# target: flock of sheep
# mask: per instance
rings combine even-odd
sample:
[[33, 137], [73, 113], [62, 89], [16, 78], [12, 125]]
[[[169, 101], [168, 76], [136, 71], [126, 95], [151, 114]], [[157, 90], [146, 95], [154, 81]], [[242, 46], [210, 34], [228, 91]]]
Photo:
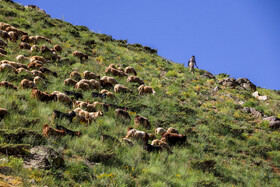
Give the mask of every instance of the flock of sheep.
[[[111, 108], [115, 108], [116, 117], [131, 121], [131, 118], [125, 107], [119, 107], [115, 105], [98, 102], [78, 101], [83, 98], [82, 92], [66, 91], [62, 92], [56, 91], [49, 93], [38, 89], [37, 85], [45, 82], [46, 74], [57, 77], [57, 73], [44, 66], [52, 62], [59, 62], [61, 59], [59, 55], [63, 50], [61, 46], [55, 44], [52, 49], [45, 45], [37, 46], [42, 42], [52, 43], [50, 39], [42, 36], [30, 36], [25, 32], [6, 23], [0, 22], [0, 36], [4, 40], [0, 39], [0, 56], [5, 58], [7, 53], [5, 48], [8, 44], [5, 42], [15, 42], [20, 39], [21, 41], [19, 48], [22, 50], [36, 51], [41, 52], [42, 56], [38, 56], [26, 57], [22, 55], [18, 55], [15, 60], [18, 62], [3, 59], [0, 63], [0, 72], [7, 72], [17, 74], [25, 73], [33, 77], [33, 80], [23, 79], [20, 83], [21, 89], [32, 89], [31, 94], [31, 98], [37, 99], [42, 102], [59, 101], [70, 107], [73, 107], [74, 110], [68, 113], [64, 113], [60, 111], [54, 110], [54, 118], [67, 118], [70, 122], [74, 119], [81, 123], [89, 124], [97, 118], [104, 115], [103, 111]], [[70, 72], [70, 78], [65, 79], [64, 84], [72, 87], [77, 90], [83, 91], [92, 90], [102, 90], [99, 92], [93, 92], [91, 96], [106, 97], [114, 98], [115, 94], [108, 90], [112, 89], [116, 93], [130, 93], [134, 91], [119, 83], [114, 77], [106, 76], [101, 77], [93, 72], [87, 71], [83, 71], [83, 76], [77, 71]], [[161, 135], [161, 139], [154, 139], [155, 135], [129, 127], [126, 136], [121, 140], [133, 146], [132, 140], [137, 140], [144, 143], [144, 149], [150, 152], [157, 151], [166, 150], [171, 153], [170, 145], [183, 144], [186, 142], [186, 136], [180, 134], [176, 129], [172, 128], [167, 129], [159, 128], [155, 129], [155, 134]], [[137, 73], [134, 68], [129, 66], [123, 69], [112, 64], [105, 69], [106, 75], [121, 77], [127, 77], [127, 82], [137, 83], [139, 85], [138, 90], [140, 95], [147, 94], [156, 94], [152, 87], [144, 85], [144, 81], [137, 77]], [[55, 129], [46, 124], [43, 127], [43, 133], [46, 137], [55, 136], [63, 136], [69, 134], [73, 136], [80, 136], [82, 132], [74, 132], [62, 126], [57, 125]], [[134, 122], [136, 128], [140, 126], [150, 129], [151, 125], [147, 118], [142, 116], [136, 115]], [[79, 51], [74, 51], [72, 55], [80, 59], [81, 64], [90, 57]], [[0, 84], [1, 87], [18, 90], [18, 88], [10, 82], [2, 81]], [[10, 113], [5, 108], [0, 108], [0, 120]], [[150, 145], [147, 141], [153, 140]], [[26, 65], [22, 63], [27, 62], [29, 63]], [[74, 95], [75, 99], [70, 98]]]

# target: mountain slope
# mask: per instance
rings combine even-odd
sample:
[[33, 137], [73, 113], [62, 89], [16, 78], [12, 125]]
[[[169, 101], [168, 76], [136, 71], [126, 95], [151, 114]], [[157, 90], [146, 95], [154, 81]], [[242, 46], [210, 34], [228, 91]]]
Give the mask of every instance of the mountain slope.
[[[62, 46], [61, 61], [52, 60], [44, 66], [57, 73], [57, 77], [45, 73], [45, 84], [37, 84], [38, 89], [47, 92], [70, 90], [76, 91], [73, 86], [63, 85], [64, 80], [69, 77], [71, 72], [75, 70], [82, 74], [86, 69], [101, 76], [105, 76], [105, 69], [111, 64], [124, 68], [128, 66], [134, 67], [137, 72], [137, 76], [144, 80], [145, 85], [151, 85], [156, 94], [138, 95], [138, 84], [127, 82], [126, 78], [114, 76], [117, 81], [130, 89], [133, 93], [114, 93], [115, 98], [93, 98], [91, 93], [98, 90], [79, 91], [85, 96], [82, 100], [92, 103], [96, 101], [127, 108], [132, 120], [128, 122], [117, 118], [112, 107], [107, 111], [103, 110], [104, 116], [98, 118], [88, 125], [79, 123], [75, 118], [71, 124], [67, 119], [57, 120], [52, 117], [53, 110], [68, 112], [74, 109], [60, 102], [42, 102], [30, 97], [32, 90], [20, 88], [20, 83], [23, 78], [34, 79], [30, 75], [22, 73], [17, 74], [6, 72], [0, 72], [0, 81], [8, 81], [19, 88], [16, 90], [0, 87], [0, 108], [5, 108], [9, 113], [0, 123], [1, 128], [0, 135], [2, 157], [0, 171], [6, 166], [10, 167], [12, 171], [7, 174], [22, 178], [22, 182], [28, 186], [32, 181], [36, 185], [61, 186], [72, 185], [97, 186], [101, 185], [148, 186], [162, 185], [175, 186], [196, 186], [268, 185], [277, 186], [280, 178], [276, 171], [280, 166], [280, 157], [279, 130], [271, 129], [268, 122], [262, 119], [266, 116], [280, 116], [280, 95], [276, 91], [260, 88], [256, 88], [260, 94], [268, 96], [268, 100], [261, 101], [252, 96], [252, 90], [241, 89], [238, 85], [235, 89], [218, 83], [229, 75], [220, 74], [211, 79], [204, 76], [205, 70], [196, 70], [193, 76], [186, 67], [169, 61], [157, 55], [156, 50], [136, 44], [128, 44], [126, 40], [115, 40], [106, 35], [94, 33], [84, 26], [74, 26], [62, 20], [52, 18], [46, 14], [35, 8], [27, 8], [9, 1], [1, 1], [0, 8], [0, 22], [4, 22], [24, 31], [30, 36], [40, 35], [51, 39], [52, 43], [41, 41], [38, 46], [47, 45], [50, 49], [56, 44]], [[132, 148], [123, 142], [118, 143], [125, 135], [129, 126], [154, 134], [154, 130], [158, 127], [174, 127], [182, 134], [187, 134], [187, 144], [179, 146], [171, 146], [172, 154], [165, 151], [157, 153], [149, 153], [143, 150], [143, 144], [139, 141], [133, 141], [134, 145]], [[63, 156], [65, 163], [63, 167], [48, 169], [24, 169], [26, 155], [30, 155], [30, 148], [38, 145], [50, 147]], [[20, 50], [19, 46], [21, 42], [19, 38], [16, 42], [8, 42], [5, 48], [7, 55], [0, 58], [2, 60], [16, 61], [16, 57], [21, 54], [27, 57], [38, 55], [47, 58], [49, 54], [27, 50]], [[63, 125], [69, 129], [82, 132], [82, 136], [78, 137], [65, 136], [56, 138], [46, 138], [41, 135], [45, 123], [55, 128], [55, 124]], [[148, 130], [141, 126], [136, 128], [133, 120], [136, 115], [141, 115], [148, 119], [152, 127]], [[81, 51], [90, 56], [88, 60], [82, 62], [71, 54], [76, 50]], [[250, 113], [244, 112], [244, 107], [252, 108], [261, 114], [257, 117]], [[102, 140], [100, 136], [105, 134], [115, 138], [119, 141]], [[7, 150], [18, 150], [13, 154], [5, 154]], [[216, 86], [220, 88], [217, 92], [213, 90]], [[160, 140], [160, 134], [155, 136]]]

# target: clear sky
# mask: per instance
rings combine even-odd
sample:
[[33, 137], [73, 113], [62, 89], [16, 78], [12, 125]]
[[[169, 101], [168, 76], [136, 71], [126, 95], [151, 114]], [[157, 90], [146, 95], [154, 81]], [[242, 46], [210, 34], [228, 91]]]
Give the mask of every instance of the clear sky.
[[252, 81], [256, 85], [264, 88], [280, 90], [280, 0], [81, 0], [77, 1], [61, 0], [14, 0], [24, 5], [32, 4], [38, 6], [43, 9], [54, 18], [62, 19], [76, 25], [84, 25], [94, 32], [103, 33], [111, 35], [116, 39], [127, 39], [129, 43], [137, 43], [157, 49], [159, 55], [175, 62], [183, 63], [187, 64], [188, 59], [193, 55], [196, 56], [198, 67], [211, 72], [216, 75], [220, 73], [226, 73], [236, 78], [245, 77]]

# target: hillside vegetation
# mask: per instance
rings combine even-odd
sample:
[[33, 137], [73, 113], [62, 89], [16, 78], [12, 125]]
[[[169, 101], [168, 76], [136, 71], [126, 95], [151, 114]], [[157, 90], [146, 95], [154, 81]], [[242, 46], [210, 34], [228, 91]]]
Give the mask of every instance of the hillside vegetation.
[[[53, 19], [45, 13], [35, 8], [28, 8], [12, 2], [2, 0], [0, 4], [0, 22], [7, 23], [33, 36], [39, 35], [51, 39], [51, 43], [42, 40], [37, 45], [51, 48], [56, 44], [61, 46], [60, 60], [52, 60], [43, 66], [57, 73], [57, 77], [44, 73], [44, 83], [37, 84], [38, 89], [49, 93], [68, 90], [82, 93], [84, 98], [79, 100], [105, 103], [109, 106], [125, 107], [132, 120], [119, 119], [116, 115], [114, 107], [100, 108], [104, 114], [88, 124], [79, 122], [75, 117], [71, 123], [66, 119], [54, 119], [53, 109], [67, 113], [75, 109], [71, 106], [58, 101], [43, 102], [31, 97], [32, 89], [23, 89], [19, 83], [24, 79], [33, 80], [34, 76], [27, 73], [15, 73], [7, 71], [0, 71], [0, 81], [8, 81], [18, 88], [17, 90], [0, 87], [0, 108], [5, 108], [9, 113], [0, 122], [0, 174], [0, 185], [37, 186], [181, 186], [280, 186], [280, 138], [279, 127], [273, 127], [263, 118], [271, 116], [280, 117], [280, 97], [279, 92], [258, 87], [255, 89], [262, 95], [267, 95], [268, 100], [259, 100], [251, 94], [255, 91], [237, 86], [235, 88], [218, 83], [230, 75], [220, 74], [210, 78], [205, 70], [196, 70], [192, 75], [188, 68], [158, 56], [156, 50], [137, 44], [130, 44], [125, 40], [115, 40], [110, 36], [92, 32], [86, 27], [71, 24], [59, 19]], [[115, 93], [113, 89], [109, 89], [116, 97], [92, 97], [92, 92], [97, 92], [101, 90], [77, 90], [72, 86], [65, 85], [64, 80], [70, 77], [70, 72], [77, 71], [81, 74], [87, 70], [104, 77], [106, 68], [111, 64], [124, 68], [131, 65], [137, 72], [137, 76], [143, 80], [145, 85], [151, 86], [156, 93], [140, 95], [137, 90], [139, 84], [127, 82], [127, 77], [112, 76], [121, 84], [133, 91], [129, 93]], [[172, 154], [165, 150], [158, 152], [146, 152], [141, 141], [132, 140], [134, 145], [130, 146], [121, 140], [126, 136], [128, 126], [154, 135], [158, 140], [162, 137], [154, 132], [158, 126], [166, 129], [172, 126], [187, 137], [186, 144], [170, 146]], [[64, 164], [57, 165], [53, 162], [51, 168], [41, 169], [26, 166], [26, 158], [33, 153], [29, 150], [37, 146], [50, 147], [63, 158]], [[21, 38], [13, 42], [0, 38], [8, 44], [4, 49], [8, 52], [1, 59], [17, 62], [16, 57], [21, 54], [26, 57], [43, 56], [48, 59], [51, 54], [20, 49]], [[72, 130], [82, 132], [81, 136], [44, 137], [42, 133], [44, 123], [52, 127], [58, 124]], [[134, 118], [137, 114], [150, 120], [151, 128], [135, 127]], [[89, 55], [89, 59], [82, 62], [71, 54], [77, 50]], [[116, 139], [103, 140], [100, 135], [108, 135]], [[29, 60], [22, 63], [28, 66]]]

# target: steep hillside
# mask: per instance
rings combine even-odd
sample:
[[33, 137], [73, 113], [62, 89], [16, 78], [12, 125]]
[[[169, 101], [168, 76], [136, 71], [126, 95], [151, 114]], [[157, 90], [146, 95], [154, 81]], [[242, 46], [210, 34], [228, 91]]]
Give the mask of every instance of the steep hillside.
[[[190, 73], [189, 69], [180, 64], [173, 63], [157, 55], [157, 51], [139, 44], [128, 44], [126, 40], [116, 40], [107, 35], [94, 33], [84, 26], [75, 26], [62, 20], [54, 19], [37, 8], [26, 8], [10, 1], [0, 1], [0, 21], [26, 32], [30, 36], [43, 36], [51, 40], [51, 43], [46, 40], [29, 40], [30, 45], [36, 44], [41, 50], [20, 49], [21, 35], [13, 41], [5, 40], [4, 31], [0, 37], [7, 45], [2, 47], [0, 81], [7, 81], [17, 87], [17, 89], [0, 86], [0, 148], [0, 185], [51, 186], [215, 186], [278, 186], [280, 182], [280, 144], [279, 121], [270, 122], [263, 119], [272, 116], [280, 117], [280, 97], [279, 92], [256, 87], [246, 79], [232, 79], [226, 73], [213, 76], [209, 72], [196, 69], [194, 74]], [[149, 152], [143, 148], [143, 141], [132, 139], [133, 146], [121, 139], [126, 136], [128, 126], [154, 135], [154, 139], [161, 139], [161, 134], [156, 134], [155, 129], [159, 127], [166, 129], [170, 127], [177, 129], [179, 133], [186, 136], [186, 141], [181, 144], [169, 145], [171, 151], [164, 149], [158, 152]], [[84, 79], [83, 72], [87, 70], [101, 77], [106, 75], [114, 78], [118, 83], [127, 87], [130, 91], [126, 93], [116, 93], [109, 83], [100, 88], [77, 89], [73, 86], [64, 84], [64, 80], [70, 77], [70, 72], [77, 71]], [[20, 84], [23, 79], [33, 80], [38, 74], [44, 79], [35, 83], [38, 90], [50, 93], [54, 91], [71, 91], [83, 93], [83, 100], [69, 96], [72, 102], [53, 101], [45, 102], [46, 98], [53, 98], [49, 95], [38, 99], [30, 96], [36, 92], [30, 88], [23, 88]], [[103, 115], [89, 121], [86, 112], [74, 117], [72, 123], [66, 118], [56, 119], [53, 110], [68, 113], [77, 108], [76, 101], [101, 102], [92, 111], [102, 110]], [[106, 74], [105, 70], [111, 63], [117, 68], [133, 67], [144, 84], [153, 88], [155, 94], [139, 94], [138, 89], [140, 84], [127, 81], [127, 76], [118, 76], [122, 71], [114, 69], [113, 74]], [[65, 135], [65, 131], [56, 131], [49, 137], [42, 133], [44, 123], [55, 129], [57, 125], [81, 132], [80, 136]], [[49, 69], [42, 72], [35, 72], [40, 68], [30, 66], [31, 56], [42, 56], [48, 61], [41, 66]], [[134, 119], [138, 115], [147, 118], [151, 127], [136, 124]], [[126, 109], [131, 119], [124, 119], [116, 115], [115, 109]], [[57, 45], [62, 46], [62, 52], [42, 51], [43, 44], [50, 49]], [[88, 57], [81, 60], [72, 54], [75, 50], [83, 52]], [[267, 100], [259, 100], [251, 94], [256, 90], [262, 96], [267, 96]], [[97, 94], [106, 86], [113, 96]], [[24, 59], [18, 64], [2, 60], [17, 62], [17, 55], [23, 55], [28, 59]], [[100, 78], [96, 77], [91, 83], [97, 84]], [[167, 144], [173, 143], [169, 133]], [[20, 70], [19, 66], [32, 71]], [[93, 97], [92, 92], [96, 92], [97, 97]], [[11, 68], [7, 63], [17, 68]], [[48, 153], [45, 157], [44, 152]]]

